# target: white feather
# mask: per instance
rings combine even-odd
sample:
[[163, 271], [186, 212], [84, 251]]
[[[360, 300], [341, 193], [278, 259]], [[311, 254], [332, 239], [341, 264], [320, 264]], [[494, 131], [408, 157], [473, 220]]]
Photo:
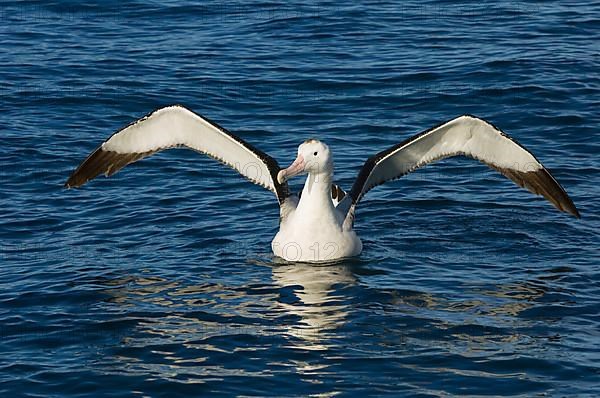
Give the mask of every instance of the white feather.
[[499, 168], [511, 169], [522, 172], [534, 171], [544, 168], [533, 155], [485, 121], [471, 116], [460, 116], [405, 143], [377, 161], [368, 177], [363, 183], [360, 196], [373, 187], [386, 181], [397, 178], [414, 170], [419, 167], [440, 159], [458, 155], [463, 155], [474, 158]]
[[266, 164], [252, 151], [221, 130], [198, 115], [181, 106], [176, 105], [163, 108], [127, 127], [114, 135], [101, 145], [103, 150], [121, 153], [143, 153], [172, 147], [185, 146], [207, 154], [218, 159], [232, 167], [249, 179], [274, 192], [275, 187]]

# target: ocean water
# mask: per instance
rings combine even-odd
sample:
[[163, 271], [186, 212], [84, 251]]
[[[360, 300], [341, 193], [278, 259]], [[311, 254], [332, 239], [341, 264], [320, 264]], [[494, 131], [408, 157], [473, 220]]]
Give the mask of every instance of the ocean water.
[[[600, 188], [600, 2], [498, 2], [492, 4], [442, 1], [364, 2], [361, 6], [337, 2], [99, 1], [3, 1], [0, 7], [0, 395], [6, 397], [339, 396], [472, 397], [597, 397], [600, 393]], [[99, 178], [80, 189], [64, 190], [62, 184], [81, 160], [114, 131], [157, 108], [180, 102], [238, 134], [286, 165], [294, 159], [297, 145], [310, 136], [327, 141], [334, 152], [337, 182], [347, 190], [367, 157], [427, 128], [467, 112], [487, 119], [524, 144], [548, 167], [578, 205], [582, 220], [567, 216], [478, 162], [466, 159], [447, 159], [371, 191], [359, 205], [355, 226], [364, 243], [363, 255], [331, 265], [283, 264], [272, 257], [269, 244], [278, 227], [278, 207], [273, 195], [210, 159], [186, 150], [167, 151], [133, 164], [109, 179]], [[298, 190], [303, 179], [291, 181]]]

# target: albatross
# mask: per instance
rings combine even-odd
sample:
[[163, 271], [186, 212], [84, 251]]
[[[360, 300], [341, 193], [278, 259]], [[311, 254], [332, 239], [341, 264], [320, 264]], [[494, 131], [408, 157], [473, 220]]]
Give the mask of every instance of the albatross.
[[[353, 228], [356, 208], [365, 194], [378, 185], [397, 179], [427, 164], [453, 156], [464, 156], [481, 161], [534, 194], [541, 195], [559, 210], [580, 218], [579, 212], [565, 190], [531, 152], [489, 122], [471, 115], [460, 116], [409, 138], [368, 158], [360, 170], [351, 190], [347, 192], [333, 182], [333, 155], [326, 144], [316, 139], [309, 139], [299, 145], [296, 159], [285, 169], [280, 168], [276, 160], [214, 122], [180, 105], [160, 108], [114, 133], [95, 150], [78, 166], [65, 183], [65, 187], [79, 187], [100, 174], [111, 176], [126, 165], [165, 149], [183, 147], [205, 154], [238, 171], [242, 176], [274, 193], [280, 206], [280, 226], [271, 244], [274, 255], [288, 261], [321, 262], [359, 255], [362, 250], [362, 243]], [[290, 178], [303, 174], [308, 174], [302, 191], [296, 194], [291, 193], [287, 183]]]

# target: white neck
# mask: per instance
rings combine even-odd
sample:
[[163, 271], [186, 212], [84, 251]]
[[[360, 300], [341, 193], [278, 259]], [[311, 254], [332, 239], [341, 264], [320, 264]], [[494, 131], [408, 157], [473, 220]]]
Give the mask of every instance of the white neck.
[[310, 219], [323, 217], [327, 213], [333, 214], [334, 210], [333, 204], [331, 198], [331, 194], [332, 172], [322, 172], [317, 174], [309, 173], [308, 177], [307, 177], [297, 209], [302, 216]]

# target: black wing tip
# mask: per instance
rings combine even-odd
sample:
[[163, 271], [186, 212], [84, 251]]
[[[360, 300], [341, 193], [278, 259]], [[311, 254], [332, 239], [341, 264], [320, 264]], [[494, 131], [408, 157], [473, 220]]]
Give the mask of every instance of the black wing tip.
[[520, 186], [537, 195], [541, 195], [553, 205], [557, 210], [571, 215], [580, 220], [581, 216], [573, 201], [565, 190], [552, 175], [549, 170], [542, 166], [539, 170], [523, 172], [508, 168], [501, 168], [488, 164], [488, 165], [502, 174]]
[[66, 189], [77, 188], [83, 185], [87, 181], [80, 181], [80, 175], [79, 170], [80, 172], [81, 167], [85, 161], [77, 167], [71, 174], [67, 180], [63, 185], [63, 188]]
[[71, 175], [67, 181], [63, 184], [63, 189], [79, 188], [89, 181], [90, 180], [89, 178], [85, 179], [82, 181], [80, 177], [77, 172], [78, 171], [74, 171]]
[[85, 184], [90, 179], [84, 177], [81, 172], [83, 167], [87, 160], [82, 162], [71, 174], [67, 180], [63, 185], [63, 188], [68, 189], [74, 188], [78, 188]]
[[78, 188], [80, 187], [90, 180], [90, 178], [84, 178], [82, 181], [81, 176], [78, 172], [80, 170], [75, 170], [71, 175], [67, 181], [63, 184], [63, 188], [65, 189]]
[[76, 188], [80, 187], [101, 174], [111, 175], [127, 164], [135, 159], [140, 154], [118, 154], [115, 152], [103, 150], [100, 146], [88, 156], [73, 172], [63, 186], [66, 188]]
[[580, 213], [577, 208], [574, 207], [574, 212], [570, 212], [570, 214], [571, 214], [577, 218], [577, 219], [581, 219], [581, 217]]
[[557, 191], [554, 198], [558, 202], [554, 204], [559, 210], [575, 217], [581, 220], [581, 216], [575, 204], [562, 185], [556, 180], [552, 174], [546, 167], [542, 166], [542, 169], [535, 174], [541, 173], [547, 180], [550, 187], [554, 186]]
[[581, 219], [581, 215], [579, 211], [572, 200], [563, 189], [564, 195], [561, 201], [558, 202], [558, 204], [555, 204], [555, 207], [562, 212], [563, 212], [575, 217], [577, 219]]
[[574, 203], [571, 201], [569, 201], [566, 205], [566, 206], [562, 211], [571, 215], [578, 219], [581, 219], [581, 215], [579, 211], [576, 207]]

